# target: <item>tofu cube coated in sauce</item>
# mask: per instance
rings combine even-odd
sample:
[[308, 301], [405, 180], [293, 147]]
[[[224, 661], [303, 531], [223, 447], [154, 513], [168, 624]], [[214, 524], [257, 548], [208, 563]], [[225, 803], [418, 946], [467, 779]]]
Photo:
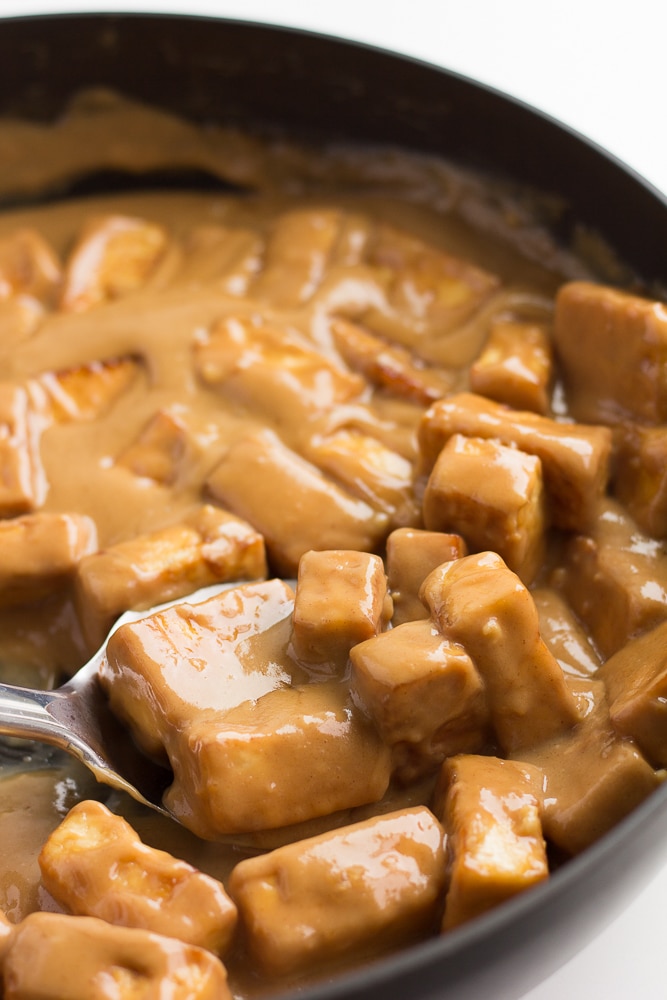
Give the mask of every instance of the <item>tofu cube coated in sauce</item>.
[[3, 970], [4, 1000], [101, 1000], [160, 1000], [167, 996], [172, 1000], [231, 1000], [226, 971], [220, 960], [207, 951], [170, 938], [133, 928], [114, 927], [99, 919], [38, 911], [26, 917], [15, 929], [5, 957]]
[[503, 754], [512, 755], [570, 729], [579, 721], [580, 715], [575, 701], [566, 683], [562, 669], [540, 636], [538, 614], [529, 591], [495, 552], [485, 552], [444, 564], [432, 572], [422, 586], [422, 596], [443, 635], [453, 641], [460, 643], [472, 658], [486, 685], [491, 721]]
[[291, 642], [292, 649], [299, 663], [332, 670], [345, 668], [351, 647], [383, 631], [391, 618], [392, 603], [387, 590], [387, 580], [383, 563], [379, 556], [351, 550], [329, 550], [324, 552], [311, 551], [304, 554], [299, 563]]
[[231, 943], [236, 925], [237, 910], [221, 883], [168, 853], [145, 845], [128, 822], [97, 801], [83, 801], [74, 806], [46, 842], [39, 856], [42, 884], [58, 903], [72, 914], [100, 918], [114, 925], [139, 928], [224, 955]]
[[481, 751], [491, 740], [488, 708], [484, 684], [471, 659], [462, 646], [445, 638], [430, 620], [419, 620], [401, 624], [382, 634], [358, 644], [351, 651], [353, 689], [369, 713], [386, 743], [392, 748], [398, 780], [413, 780], [418, 775], [433, 772], [446, 756], [456, 753]]
[[252, 956], [266, 972], [278, 977], [328, 966], [346, 954], [376, 955], [416, 939], [420, 932], [435, 925], [444, 879], [443, 830], [433, 814], [423, 806], [381, 816], [275, 850], [267, 854], [240, 862], [231, 873], [229, 889], [238, 906]]
[[563, 284], [557, 295], [554, 323], [554, 343], [564, 374], [569, 406], [576, 418], [594, 422], [615, 423], [623, 419], [636, 419], [639, 423], [656, 424], [667, 421], [667, 305], [623, 291], [587, 282], [580, 281]]
[[288, 654], [294, 593], [280, 580], [234, 588], [197, 606], [180, 605], [118, 629], [110, 639], [100, 677], [114, 711], [130, 725], [137, 741], [152, 755], [166, 757], [174, 770], [174, 780], [164, 802], [189, 829], [208, 840], [227, 834], [280, 827], [382, 799], [391, 777], [391, 754], [361, 711], [352, 703], [346, 682], [300, 683], [307, 678]]
[[76, 579], [76, 597], [86, 637], [93, 650], [102, 642], [116, 618], [125, 610], [146, 608], [187, 594], [199, 588], [218, 582], [263, 578], [267, 574], [263, 538], [251, 525], [212, 505], [203, 505], [183, 521], [154, 532], [112, 545], [85, 558], [78, 565]]
[[470, 551], [495, 550], [526, 584], [530, 583], [542, 565], [544, 553], [547, 518], [541, 463], [539, 458], [493, 440], [467, 437], [456, 434], [450, 438], [437, 459], [426, 486], [423, 501], [423, 521], [428, 530], [458, 533], [463, 536]]
[[536, 767], [491, 756], [462, 755], [451, 757], [443, 764], [434, 807], [447, 832], [448, 882], [442, 930], [449, 930], [483, 913], [504, 901], [544, 881], [549, 874], [545, 843], [540, 819], [542, 808], [542, 775]]
[[430, 572], [442, 563], [468, 554], [466, 543], [459, 534], [405, 527], [397, 529], [388, 536], [386, 546], [386, 563], [389, 588], [393, 603], [393, 613], [392, 624], [396, 626], [405, 622], [427, 618], [429, 613], [419, 596], [421, 585]]
[[553, 376], [553, 353], [549, 336], [546, 329], [540, 324], [523, 322], [499, 321], [492, 326], [486, 346], [470, 368], [469, 378], [472, 391], [519, 410], [527, 410], [544, 415], [548, 413], [550, 406], [549, 392]]
[[540, 459], [549, 505], [549, 515], [552, 523], [566, 530], [583, 530], [594, 522], [597, 506], [604, 493], [609, 476], [612, 435], [608, 427], [564, 423], [527, 411], [516, 411], [473, 393], [459, 393], [438, 401], [424, 414], [419, 427], [419, 441], [422, 471], [426, 476], [430, 473], [443, 447], [454, 434], [461, 434], [467, 437], [492, 438], [507, 446], [513, 446]]
[[605, 662], [596, 675], [605, 685], [609, 702], [610, 718], [617, 731], [623, 736], [632, 738], [655, 767], [667, 768], [667, 621], [628, 643]]
[[621, 506], [611, 499], [599, 504], [597, 518], [589, 533], [573, 536], [565, 542], [561, 565], [554, 573], [554, 584], [564, 595], [589, 632], [604, 658], [611, 656], [631, 639], [667, 620], [667, 554], [662, 543], [645, 535]]
[[614, 455], [612, 481], [612, 493], [624, 506], [643, 531], [657, 538], [667, 538], [667, 426], [648, 427], [630, 423], [616, 426], [614, 436]]
[[95, 523], [84, 515], [41, 512], [0, 521], [0, 550], [2, 554], [0, 565], [0, 606], [37, 600], [53, 592], [72, 577], [79, 562], [97, 549], [97, 535]]

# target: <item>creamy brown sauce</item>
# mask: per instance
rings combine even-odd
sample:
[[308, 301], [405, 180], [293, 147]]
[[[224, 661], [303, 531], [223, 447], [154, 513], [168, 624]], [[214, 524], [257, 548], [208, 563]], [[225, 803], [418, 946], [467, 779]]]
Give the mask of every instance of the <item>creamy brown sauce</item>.
[[[562, 252], [500, 195], [456, 170], [394, 155], [379, 170], [371, 154], [358, 157], [338, 151], [324, 158], [283, 147], [272, 149], [223, 132], [204, 133], [141, 109], [85, 102], [58, 131], [14, 123], [0, 131], [0, 161], [12, 166], [0, 174], [0, 188], [9, 195], [29, 196], [86, 168], [196, 166], [255, 188], [245, 193], [142, 192], [81, 198], [6, 210], [0, 217], [0, 241], [21, 229], [36, 229], [65, 262], [89, 220], [109, 216], [139, 218], [164, 229], [167, 248], [140, 287], [76, 313], [57, 309], [58, 287], [41, 304], [24, 295], [0, 301], [0, 369], [4, 383], [33, 386], [33, 399], [44, 401], [38, 378], [95, 363], [131, 359], [137, 370], [119, 394], [90, 419], [39, 420], [39, 448], [46, 486], [39, 510], [85, 514], [94, 520], [101, 549], [180, 522], [211, 496], [212, 473], [231, 449], [268, 425], [292, 449], [314, 463], [322, 441], [339, 431], [365, 434], [394, 456], [375, 476], [382, 536], [413, 519], [412, 480], [417, 468], [416, 431], [426, 404], [383, 391], [346, 367], [332, 334], [331, 316], [359, 318], [388, 341], [419, 356], [422, 347], [434, 372], [454, 391], [468, 389], [468, 369], [481, 350], [494, 319], [552, 324], [554, 292], [565, 279], [589, 273], [582, 263]], [[234, 863], [257, 850], [318, 831], [319, 822], [212, 844], [116, 795], [109, 797], [72, 763], [56, 770], [8, 772], [0, 784], [0, 907], [14, 923], [33, 910], [57, 908], [41, 888], [35, 855], [74, 799], [100, 795], [129, 819], [143, 838], [226, 882]], [[0, 608], [0, 677], [10, 682], [45, 686], [74, 671], [93, 650], [83, 637], [71, 593], [65, 590], [21, 607]], [[496, 283], [466, 315], [448, 301], [439, 329], [429, 318], [430, 298], [417, 281], [391, 302], [392, 251], [370, 263], [366, 250], [382, 226], [401, 231], [435, 252], [455, 256], [496, 277]], [[244, 323], [280, 331], [298, 351], [317, 351], [331, 368], [308, 383], [305, 360], [294, 388], [288, 378], [250, 376], [241, 363], [230, 386], [217, 372], [216, 331], [230, 323], [232, 341]], [[542, 631], [566, 673], [586, 678], [595, 672], [599, 656], [591, 639], [545, 584], [537, 601]], [[158, 411], [176, 414], [186, 429], [187, 460], [163, 481], [136, 474], [137, 442]], [[430, 801], [432, 781], [390, 792], [379, 806], [346, 811], [333, 826], [379, 809]], [[237, 998], [270, 988], [248, 973], [245, 957], [238, 952], [226, 962]], [[655, 568], [665, 558], [658, 541], [640, 554], [647, 586], [662, 587]], [[259, 685], [283, 683], [283, 665], [274, 663]], [[253, 349], [270, 373], [273, 346], [270, 341]], [[281, 233], [280, 225], [297, 208], [302, 221]], [[110, 126], [123, 128], [126, 144], [110, 141]], [[552, 413], [562, 406], [556, 386]], [[351, 492], [350, 503], [367, 503]], [[193, 688], [183, 696], [197, 702]]]

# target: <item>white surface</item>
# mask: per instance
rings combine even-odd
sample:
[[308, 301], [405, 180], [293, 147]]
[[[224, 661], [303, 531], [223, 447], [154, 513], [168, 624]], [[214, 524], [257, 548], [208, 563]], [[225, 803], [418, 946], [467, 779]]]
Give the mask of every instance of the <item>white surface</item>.
[[[211, 14], [302, 27], [369, 42], [439, 64], [482, 81], [538, 107], [598, 142], [667, 194], [667, 131], [665, 127], [667, 4], [662, 0], [415, 0], [236, 0], [136, 3], [0, 0], [0, 16], [73, 10], [134, 10]], [[525, 996], [525, 1000], [626, 1000], [663, 1000], [667, 995], [663, 934], [667, 878], [667, 867], [640, 897], [604, 934], [552, 977]]]

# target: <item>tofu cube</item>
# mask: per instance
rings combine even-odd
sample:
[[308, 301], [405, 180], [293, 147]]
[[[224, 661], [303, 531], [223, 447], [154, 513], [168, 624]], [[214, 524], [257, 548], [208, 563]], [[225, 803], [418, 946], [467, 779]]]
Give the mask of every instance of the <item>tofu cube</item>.
[[667, 621], [628, 643], [606, 661], [595, 676], [604, 682], [609, 703], [610, 717], [615, 729], [623, 736], [633, 739], [654, 767], [667, 768]]
[[610, 830], [657, 788], [661, 779], [646, 760], [632, 740], [620, 737], [611, 724], [604, 684], [601, 680], [568, 678], [568, 685], [581, 704], [585, 706], [579, 725], [559, 737], [521, 753], [521, 761], [538, 766], [544, 775], [544, 810], [542, 819], [545, 838], [570, 857], [580, 853]]
[[349, 549], [374, 552], [380, 547], [389, 529], [388, 518], [323, 476], [317, 468], [288, 447], [272, 431], [264, 430], [241, 440], [232, 446], [207, 479], [207, 489], [217, 501], [254, 525], [264, 538], [271, 566], [276, 573], [289, 577], [296, 576], [300, 558], [308, 550]]
[[485, 552], [443, 564], [428, 576], [422, 587], [422, 596], [442, 634], [453, 642], [460, 643], [471, 657], [485, 684], [492, 724], [503, 754], [515, 756], [524, 750], [567, 731], [579, 721], [580, 714], [560, 666], [540, 636], [538, 614], [531, 594], [496, 552]]
[[26, 917], [16, 928], [3, 962], [4, 1000], [107, 1000], [112, 997], [116, 1000], [153, 1000], [167, 996], [172, 1000], [232, 1000], [225, 969], [220, 960], [209, 952], [167, 937], [132, 928], [114, 927], [100, 919], [45, 912], [35, 912]]
[[562, 594], [551, 586], [532, 588], [531, 592], [539, 618], [539, 628], [541, 636], [563, 670], [565, 674], [577, 677], [589, 677], [596, 673], [601, 663], [600, 655], [583, 626]]
[[347, 682], [327, 681], [275, 689], [255, 700], [248, 700], [222, 714], [200, 713], [175, 741], [171, 758], [175, 780], [164, 796], [165, 805], [183, 824], [204, 839], [215, 839], [225, 834], [272, 830], [379, 801], [387, 791], [392, 771], [390, 753], [367, 718], [350, 697]]
[[621, 419], [635, 420], [641, 423], [656, 424], [667, 422], [667, 306], [618, 289], [583, 281], [566, 283], [557, 294], [554, 324], [554, 342], [563, 371], [570, 409], [578, 419], [595, 422], [614, 423]]
[[39, 855], [39, 864], [43, 885], [60, 906], [75, 915], [97, 917], [113, 925], [139, 928], [223, 955], [230, 946], [236, 925], [237, 910], [221, 883], [168, 853], [145, 845], [127, 821], [111, 812], [101, 803], [90, 800], [76, 804], [47, 840]]
[[649, 427], [626, 423], [616, 426], [614, 436], [614, 455], [612, 479], [612, 492], [646, 534], [659, 538], [667, 538], [667, 426]]
[[587, 629], [604, 658], [611, 656], [631, 639], [654, 627], [667, 618], [667, 556], [661, 543], [643, 534], [621, 505], [610, 499], [600, 505], [596, 524], [589, 534], [575, 536], [566, 542], [562, 564], [555, 574], [555, 582]]
[[339, 959], [362, 955], [367, 959], [412, 941], [435, 924], [445, 873], [442, 828], [431, 812], [423, 806], [390, 813], [319, 836], [289, 844], [264, 855], [242, 861], [232, 871], [228, 887], [239, 908], [251, 955], [266, 974], [278, 977], [328, 968]]
[[542, 809], [542, 775], [536, 767], [491, 756], [457, 755], [444, 761], [434, 807], [446, 830], [449, 876], [442, 930], [450, 930], [484, 913], [508, 899], [539, 884], [548, 877], [549, 871], [540, 817]]
[[261, 578], [267, 574], [263, 539], [252, 526], [214, 506], [204, 505], [183, 521], [157, 531], [115, 544], [81, 560], [78, 566], [75, 580], [77, 607], [87, 641], [93, 649], [102, 642], [115, 620], [127, 609], [140, 610], [176, 598], [213, 583]]
[[176, 483], [196, 449], [195, 440], [188, 427], [187, 418], [184, 408], [176, 405], [169, 408], [157, 411], [144, 426], [136, 439], [116, 459], [116, 464], [124, 466], [136, 475], [169, 486]]
[[40, 512], [0, 521], [0, 548], [2, 555], [0, 566], [0, 607], [34, 601], [54, 592], [72, 577], [80, 560], [92, 553], [97, 549], [97, 535], [95, 523], [85, 515]]
[[318, 288], [326, 273], [330, 256], [334, 252], [343, 218], [339, 210], [325, 208], [303, 208], [284, 212], [277, 217], [270, 231], [261, 269], [251, 287], [251, 296], [280, 307], [294, 308], [309, 300]]
[[392, 607], [383, 563], [379, 556], [352, 550], [307, 551], [301, 558], [298, 573], [291, 642], [293, 652], [300, 663], [315, 667], [344, 668], [352, 646], [381, 632], [390, 620]]
[[387, 745], [392, 748], [395, 767], [400, 780], [413, 780], [417, 776], [435, 771], [446, 756], [456, 753], [481, 751], [490, 741], [489, 716], [484, 685], [472, 661], [462, 646], [445, 638], [431, 621], [420, 620], [405, 623], [353, 647], [350, 654], [353, 671], [351, 682], [353, 690], [370, 715]]
[[550, 391], [553, 375], [553, 354], [547, 330], [541, 324], [506, 320], [493, 323], [486, 345], [471, 367], [469, 373], [470, 388], [476, 393], [517, 409], [546, 415], [550, 408]]
[[353, 370], [358, 372], [379, 389], [395, 397], [426, 406], [450, 392], [455, 385], [455, 376], [446, 369], [427, 366], [408, 351], [377, 336], [357, 324], [341, 318], [337, 318], [331, 321], [331, 329], [334, 345], [347, 365]]
[[447, 442], [441, 452], [429, 477], [423, 497], [423, 520], [427, 530], [459, 533], [463, 536], [471, 552], [490, 550], [497, 551], [510, 568], [528, 585], [542, 566], [545, 545], [546, 507], [540, 459], [491, 439], [469, 438], [455, 433]]
[[126, 296], [142, 288], [154, 274], [166, 255], [169, 247], [169, 238], [165, 228], [144, 219], [121, 215], [109, 215], [89, 220], [66, 262], [59, 307], [66, 312], [81, 312], [105, 302]]
[[139, 376], [140, 364], [136, 359], [124, 357], [116, 360], [97, 361], [59, 371], [42, 373], [30, 381], [31, 389], [41, 397], [44, 411], [56, 423], [94, 419], [101, 415], [122, 395], [128, 390]]
[[428, 476], [445, 444], [455, 433], [474, 438], [492, 438], [507, 446], [514, 447], [540, 459], [549, 505], [549, 520], [555, 525], [566, 530], [583, 530], [594, 522], [599, 501], [603, 497], [609, 477], [612, 433], [608, 427], [564, 423], [527, 411], [516, 411], [473, 393], [459, 393], [437, 401], [423, 416], [418, 430], [422, 473]]
[[393, 615], [392, 622], [394, 626], [410, 621], [428, 618], [428, 611], [418, 596], [421, 585], [430, 572], [442, 563], [468, 554], [466, 543], [460, 535], [416, 528], [403, 527], [395, 530], [388, 536], [386, 546], [386, 564], [389, 589], [393, 602]]
[[136, 740], [150, 754], [167, 758], [175, 778], [164, 803], [191, 830], [205, 839], [285, 826], [379, 800], [386, 791], [391, 774], [390, 754], [371, 724], [351, 700], [345, 680], [310, 683], [288, 654], [294, 593], [281, 580], [231, 589], [196, 606], [180, 605], [119, 628], [110, 638], [99, 678], [114, 712], [129, 725]]

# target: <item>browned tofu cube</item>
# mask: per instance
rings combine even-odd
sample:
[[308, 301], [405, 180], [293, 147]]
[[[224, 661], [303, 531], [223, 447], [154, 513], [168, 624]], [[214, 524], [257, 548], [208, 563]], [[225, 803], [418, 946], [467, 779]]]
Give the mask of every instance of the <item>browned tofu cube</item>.
[[39, 912], [28, 916], [17, 926], [3, 963], [4, 1000], [101, 1000], [155, 1000], [167, 996], [172, 1000], [232, 1000], [225, 969], [220, 960], [209, 952], [167, 937], [132, 928], [114, 927], [98, 918]]
[[426, 528], [433, 531], [453, 532], [462, 535], [471, 551], [493, 550], [499, 553], [510, 568], [528, 585], [542, 565], [545, 546], [546, 508], [540, 459], [512, 447], [508, 447], [492, 439], [470, 438], [455, 433], [447, 442], [437, 459], [427, 483], [423, 499], [423, 520]]
[[239, 908], [252, 956], [266, 974], [276, 977], [325, 969], [341, 959], [362, 955], [367, 958], [416, 940], [419, 934], [431, 929], [436, 919], [445, 874], [442, 827], [428, 809], [420, 807], [387, 814], [313, 838], [289, 844], [264, 855], [242, 861], [232, 871], [228, 887]]
[[111, 812], [101, 803], [90, 800], [76, 804], [47, 840], [38, 858], [43, 885], [60, 906], [72, 914], [99, 918], [113, 925], [139, 928], [223, 955], [228, 950], [236, 927], [237, 910], [221, 883], [168, 853], [145, 845], [127, 821]]
[[478, 348], [471, 331], [466, 331], [465, 341], [452, 335], [478, 312], [501, 284], [496, 276], [468, 261], [428, 244], [406, 232], [385, 224], [379, 224], [370, 235], [365, 252], [365, 260], [375, 274], [384, 295], [385, 303], [368, 305], [357, 318], [372, 330], [415, 351], [430, 364], [461, 367], [473, 360]]
[[31, 381], [31, 386], [35, 388], [42, 398], [45, 412], [56, 422], [64, 422], [93, 419], [101, 415], [122, 395], [128, 390], [138, 377], [140, 369], [138, 361], [132, 358], [94, 362], [57, 372], [44, 372]]
[[194, 342], [194, 369], [201, 380], [255, 416], [282, 428], [292, 428], [301, 436], [305, 426], [334, 407], [360, 400], [366, 388], [365, 382], [358, 376], [338, 366], [287, 330], [271, 326], [252, 317], [231, 317], [220, 321]]
[[456, 753], [481, 751], [490, 741], [489, 715], [484, 685], [472, 661], [462, 646], [445, 638], [431, 621], [420, 620], [402, 624], [354, 647], [350, 654], [353, 669], [352, 687], [371, 716], [384, 740], [392, 749], [396, 768], [401, 779], [413, 780], [416, 775], [433, 772], [446, 756]]
[[0, 520], [0, 549], [2, 556], [0, 563], [0, 607], [39, 599], [61, 587], [66, 579], [72, 576], [80, 560], [97, 549], [97, 528], [90, 518], [77, 514], [62, 514], [41, 512], [7, 520]]
[[419, 430], [419, 440], [423, 470], [428, 475], [449, 438], [455, 434], [462, 434], [468, 437], [495, 438], [503, 444], [515, 447], [541, 459], [545, 487], [549, 498], [549, 517], [556, 526], [569, 530], [582, 530], [594, 521], [599, 500], [603, 496], [608, 479], [612, 437], [609, 428], [560, 423], [547, 417], [526, 411], [516, 411], [472, 393], [461, 393], [438, 401], [424, 415]]
[[396, 525], [417, 524], [421, 516], [413, 491], [413, 464], [405, 457], [376, 439], [354, 430], [341, 430], [326, 436], [317, 435], [305, 446], [306, 457], [326, 474], [330, 476], [351, 493], [386, 515]]
[[615, 496], [628, 510], [630, 514], [644, 532], [658, 538], [667, 538], [667, 426], [648, 427], [625, 423], [616, 427], [614, 437], [614, 455], [612, 479], [612, 491]]
[[264, 538], [272, 568], [281, 575], [295, 577], [301, 556], [308, 550], [347, 549], [376, 552], [389, 529], [387, 516], [375, 510], [363, 501], [355, 498], [322, 475], [317, 468], [284, 445], [274, 433], [267, 430], [244, 438], [232, 447], [207, 479], [207, 487], [213, 497], [227, 508], [254, 525]]
[[315, 667], [335, 669], [345, 667], [352, 646], [383, 631], [391, 617], [392, 603], [387, 591], [387, 580], [383, 563], [379, 556], [356, 551], [340, 550], [308, 551], [300, 559], [293, 616], [292, 650], [300, 663]]
[[595, 422], [613, 423], [623, 418], [651, 424], [664, 423], [667, 419], [667, 307], [663, 304], [603, 285], [578, 281], [565, 284], [557, 294], [554, 327], [554, 342], [564, 374], [570, 409], [578, 419]]
[[590, 677], [599, 669], [601, 661], [599, 654], [579, 620], [560, 592], [550, 587], [544, 586], [530, 590], [538, 613], [540, 634], [565, 673], [577, 677]]
[[185, 826], [206, 839], [214, 839], [224, 834], [267, 829], [288, 825], [381, 799], [386, 790], [391, 772], [390, 754], [367, 719], [351, 702], [345, 682], [297, 683], [306, 676], [288, 655], [294, 594], [281, 580], [232, 589], [197, 606], [181, 605], [123, 626], [111, 636], [100, 678], [113, 710], [129, 725], [139, 744], [154, 756], [162, 753], [171, 762], [175, 780], [164, 801]]
[[422, 405], [428, 405], [451, 391], [456, 381], [456, 375], [444, 369], [427, 366], [408, 351], [377, 336], [357, 324], [341, 318], [332, 320], [331, 329], [334, 345], [347, 365], [364, 376], [369, 382], [390, 395]]
[[31, 512], [42, 505], [48, 490], [39, 450], [40, 422], [32, 407], [28, 393], [22, 386], [0, 382], [0, 517], [10, 517]]
[[521, 754], [521, 760], [538, 766], [544, 774], [544, 800], [543, 827], [546, 839], [568, 854], [575, 855], [589, 846], [610, 830], [647, 797], [660, 784], [660, 778], [648, 763], [631, 740], [618, 736], [611, 723], [603, 684], [600, 680], [568, 678], [568, 683], [579, 703], [586, 707], [580, 724], [564, 734]]
[[541, 822], [542, 800], [542, 775], [538, 769], [525, 764], [489, 756], [459, 755], [444, 761], [434, 809], [446, 828], [449, 878], [442, 929], [449, 930], [489, 910], [508, 899], [544, 881], [549, 873]]
[[176, 598], [213, 583], [262, 578], [267, 574], [263, 539], [250, 525], [214, 506], [204, 505], [183, 521], [155, 532], [113, 545], [83, 559], [78, 565], [75, 584], [78, 610], [88, 641], [94, 648], [102, 641], [116, 618], [127, 609], [140, 610]]
[[662, 768], [667, 767], [667, 621], [639, 637], [631, 641], [607, 660], [595, 676], [605, 683], [611, 720], [616, 730], [623, 736], [632, 738], [653, 765]]
[[107, 301], [123, 297], [143, 287], [154, 274], [166, 255], [169, 245], [169, 236], [163, 227], [143, 219], [119, 215], [111, 215], [89, 220], [66, 263], [60, 303], [61, 309], [70, 312], [80, 312]]
[[550, 339], [545, 327], [535, 323], [511, 321], [500, 321], [493, 324], [485, 347], [468, 371], [472, 391], [517, 409], [546, 414], [550, 408], [550, 390], [553, 374], [553, 359]]
[[21, 228], [0, 240], [0, 300], [20, 296], [27, 296], [49, 304], [53, 301], [62, 277], [60, 261], [52, 248], [40, 233], [30, 228]]
[[523, 750], [568, 730], [579, 721], [579, 712], [562, 670], [540, 635], [537, 611], [529, 591], [496, 553], [486, 552], [441, 565], [428, 576], [423, 585], [422, 595], [443, 635], [462, 645], [471, 657], [485, 682], [492, 723], [502, 751], [515, 756]]
[[285, 212], [277, 217], [270, 231], [261, 270], [251, 288], [252, 297], [261, 299], [280, 307], [295, 307], [309, 300], [317, 289], [326, 272], [329, 258], [337, 240], [342, 220], [340, 210], [324, 208], [302, 208]]
[[173, 485], [178, 479], [190, 459], [197, 450], [195, 439], [188, 427], [187, 414], [184, 407], [176, 405], [157, 411], [144, 426], [136, 439], [117, 458], [117, 464], [125, 466], [136, 475], [166, 485]]
[[460, 535], [407, 527], [397, 529], [388, 536], [386, 546], [386, 564], [389, 589], [393, 602], [393, 625], [428, 617], [428, 611], [419, 597], [421, 585], [430, 572], [442, 563], [468, 554], [464, 539]]
[[613, 654], [631, 639], [667, 619], [667, 556], [662, 545], [642, 534], [621, 506], [610, 500], [601, 504], [595, 526], [589, 535], [579, 535], [572, 538], [565, 547], [562, 566], [555, 575], [556, 583], [588, 630], [605, 658]]

